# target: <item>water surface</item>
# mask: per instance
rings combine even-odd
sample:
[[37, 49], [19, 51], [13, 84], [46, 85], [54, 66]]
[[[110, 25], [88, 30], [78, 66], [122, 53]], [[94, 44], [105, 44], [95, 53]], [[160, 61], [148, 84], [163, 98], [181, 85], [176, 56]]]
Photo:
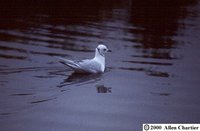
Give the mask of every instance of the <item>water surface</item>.
[[[162, 2], [134, 0], [126, 0], [128, 1], [119, 0], [97, 1], [87, 0], [80, 2], [73, 0], [67, 1], [61, 0], [57, 1], [51, 0], [47, 2], [43, 0], [34, 2], [26, 1], [7, 1], [0, 5], [0, 87], [0, 122], [1, 130], [30, 131], [35, 130], [42, 131], [46, 130], [51, 131], [59, 130], [80, 131], [92, 130], [99, 131], [125, 131], [142, 130], [142, 123], [200, 123], [200, 101], [199, 97], [200, 73], [200, 47], [199, 43], [200, 25], [200, 3], [196, 0], [179, 0], [175, 1], [167, 0], [163, 0]], [[106, 71], [104, 74], [78, 75], [73, 73], [73, 71], [58, 62], [55, 56], [65, 57], [71, 59], [77, 59], [92, 58], [94, 54], [94, 50], [97, 45], [104, 42], [113, 52], [106, 55]]]

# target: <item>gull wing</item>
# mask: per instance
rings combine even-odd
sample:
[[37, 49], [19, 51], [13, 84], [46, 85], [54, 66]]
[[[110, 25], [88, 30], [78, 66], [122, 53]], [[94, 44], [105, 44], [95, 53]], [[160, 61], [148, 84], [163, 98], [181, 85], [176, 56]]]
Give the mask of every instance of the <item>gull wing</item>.
[[83, 73], [97, 73], [101, 72], [101, 67], [100, 63], [99, 63], [96, 61], [92, 59], [88, 59], [79, 61], [74, 61], [59, 57], [56, 57], [60, 60], [59, 62], [71, 68], [76, 72]]
[[85, 59], [87, 60], [83, 60], [79, 62], [78, 61], [78, 65], [82, 68], [81, 69], [87, 72], [94, 73], [98, 73], [103, 72], [101, 70], [101, 66], [99, 62], [98, 62], [93, 59]]
[[77, 69], [80, 68], [78, 64], [76, 64], [78, 63], [71, 60], [66, 59], [61, 57], [57, 57], [60, 61], [59, 62], [63, 64], [68, 66], [69, 67], [73, 69]]

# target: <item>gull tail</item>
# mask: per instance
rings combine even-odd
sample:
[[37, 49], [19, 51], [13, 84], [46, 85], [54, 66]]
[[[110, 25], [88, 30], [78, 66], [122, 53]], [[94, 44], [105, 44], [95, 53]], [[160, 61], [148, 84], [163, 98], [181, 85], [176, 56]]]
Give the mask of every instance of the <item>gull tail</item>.
[[61, 57], [55, 57], [59, 59], [59, 62], [75, 70], [79, 69], [80, 68], [78, 64], [75, 62], [71, 60], [66, 59]]

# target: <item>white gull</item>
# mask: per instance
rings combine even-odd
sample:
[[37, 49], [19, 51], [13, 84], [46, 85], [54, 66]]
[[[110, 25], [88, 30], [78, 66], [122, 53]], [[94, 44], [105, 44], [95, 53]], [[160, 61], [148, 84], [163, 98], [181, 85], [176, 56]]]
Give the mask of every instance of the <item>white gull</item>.
[[60, 61], [59, 62], [65, 65], [66, 65], [71, 68], [77, 73], [103, 73], [105, 70], [105, 56], [106, 52], [110, 52], [112, 51], [108, 49], [106, 45], [101, 44], [100, 45], [99, 44], [95, 50], [95, 55], [93, 59], [88, 59], [76, 61], [70, 60], [64, 58], [58, 57]]

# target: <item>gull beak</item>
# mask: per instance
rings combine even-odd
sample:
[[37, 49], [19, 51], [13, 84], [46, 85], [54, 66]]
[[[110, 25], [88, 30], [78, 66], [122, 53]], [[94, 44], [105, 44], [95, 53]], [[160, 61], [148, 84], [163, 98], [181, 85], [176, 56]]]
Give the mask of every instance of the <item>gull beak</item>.
[[108, 50], [107, 52], [112, 52], [112, 50]]

